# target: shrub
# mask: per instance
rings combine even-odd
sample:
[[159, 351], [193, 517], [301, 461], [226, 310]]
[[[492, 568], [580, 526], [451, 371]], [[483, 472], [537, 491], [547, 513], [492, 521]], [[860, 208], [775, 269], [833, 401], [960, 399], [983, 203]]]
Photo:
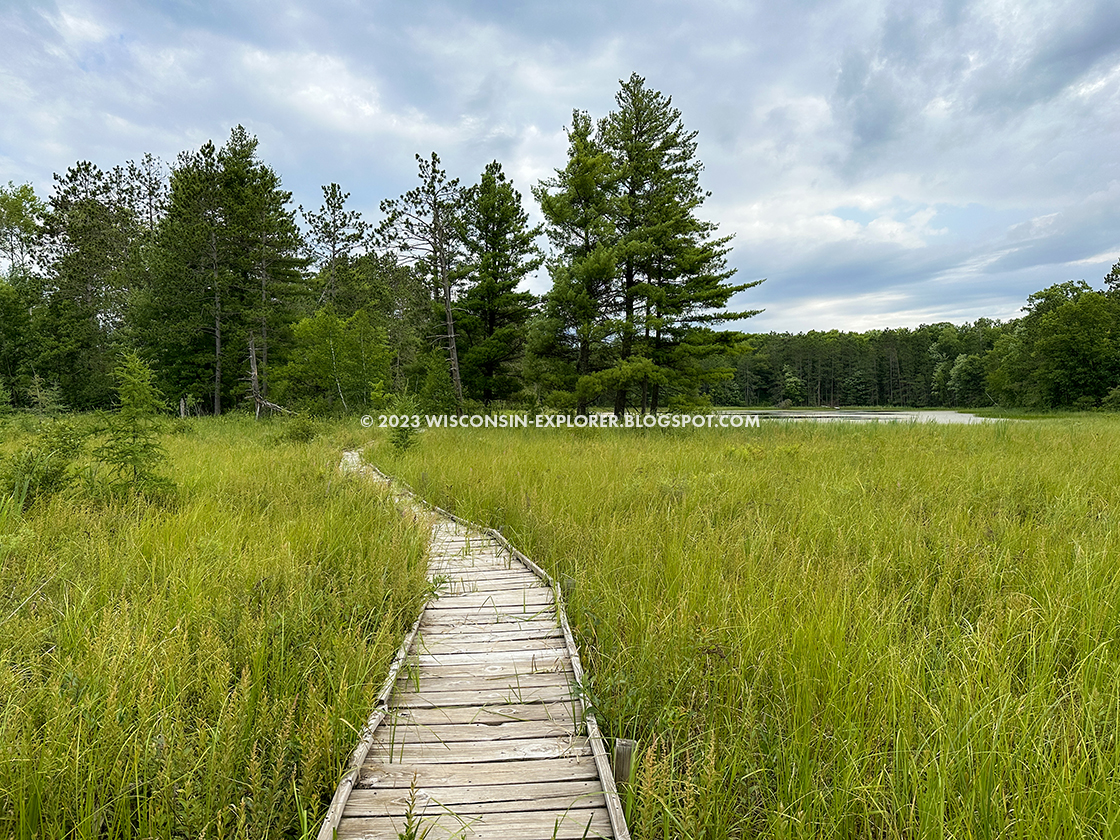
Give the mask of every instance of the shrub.
[[[392, 428], [389, 433], [389, 441], [394, 450], [398, 452], [403, 452], [415, 445], [417, 441], [418, 428], [409, 423]], [[412, 418], [420, 413], [420, 404], [414, 395], [403, 394], [398, 396], [391, 402], [390, 415]]]
[[1108, 394], [1102, 401], [1101, 406], [1104, 410], [1114, 412], [1120, 412], [1120, 384], [1110, 390]]
[[84, 435], [69, 419], [61, 419], [44, 424], [31, 444], [15, 454], [0, 470], [0, 495], [12, 494], [23, 499], [23, 507], [29, 506], [38, 499], [49, 497], [65, 489], [74, 480], [72, 466], [83, 445]]
[[292, 419], [285, 421], [283, 430], [279, 436], [280, 441], [285, 442], [308, 444], [320, 434], [320, 425], [311, 417], [304, 415], [298, 415]]

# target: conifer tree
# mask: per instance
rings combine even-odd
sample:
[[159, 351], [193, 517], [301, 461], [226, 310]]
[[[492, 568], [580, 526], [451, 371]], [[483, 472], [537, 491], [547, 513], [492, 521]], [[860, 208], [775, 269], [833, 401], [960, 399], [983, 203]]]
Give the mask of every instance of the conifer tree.
[[519, 194], [506, 178], [499, 163], [495, 160], [485, 168], [479, 183], [465, 191], [458, 232], [464, 247], [464, 263], [460, 271], [468, 284], [458, 303], [458, 328], [464, 389], [470, 396], [480, 399], [488, 407], [493, 400], [507, 398], [520, 389], [520, 378], [515, 367], [523, 352], [526, 338], [526, 325], [531, 314], [534, 298], [530, 292], [517, 292], [518, 285], [544, 261], [535, 241], [541, 228], [531, 228]]
[[553, 285], [545, 300], [541, 319], [534, 325], [531, 346], [538, 381], [548, 393], [550, 402], [586, 413], [588, 407], [602, 392], [601, 383], [593, 375], [609, 365], [613, 357], [609, 342], [614, 332], [616, 256], [616, 234], [611, 211], [614, 172], [609, 155], [603, 149], [589, 114], [576, 110], [568, 132], [568, 163], [532, 190], [547, 221], [546, 231], [555, 253], [548, 266]]
[[201, 400], [209, 394], [215, 415], [237, 398], [247, 366], [249, 331], [261, 338], [262, 378], [267, 383], [269, 341], [276, 327], [293, 321], [292, 301], [303, 291], [300, 251], [302, 244], [290, 206], [290, 193], [282, 189], [277, 174], [257, 158], [257, 141], [238, 125], [222, 149], [206, 142], [198, 151], [183, 153], [173, 169], [167, 215], [159, 228], [159, 268], [136, 315], [138, 337], [155, 355], [162, 378], [171, 392]]
[[93, 453], [99, 460], [110, 466], [119, 486], [139, 488], [155, 483], [158, 479], [156, 468], [167, 456], [160, 441], [156, 424], [156, 415], [164, 406], [160, 395], [153, 383], [153, 372], [133, 351], [122, 355], [113, 372], [120, 403], [118, 411], [109, 418], [107, 440]]
[[299, 210], [308, 226], [307, 248], [320, 275], [322, 287], [318, 300], [319, 304], [334, 303], [339, 293], [342, 280], [341, 275], [350, 271], [354, 253], [366, 243], [369, 227], [358, 211], [344, 209], [350, 194], [343, 192], [338, 184], [332, 183], [322, 187], [324, 202], [317, 211], [305, 211], [301, 205]]
[[448, 179], [437, 154], [433, 152], [427, 161], [417, 154], [420, 184], [397, 199], [384, 200], [380, 205], [385, 218], [377, 229], [377, 236], [382, 245], [402, 255], [430, 280], [431, 298], [442, 308], [443, 336], [446, 343], [448, 364], [458, 411], [462, 413], [463, 395], [454, 309], [460, 250], [456, 232], [462, 200], [462, 190], [457, 179]]
[[[599, 133], [615, 169], [615, 201], [611, 204], [618, 236], [618, 290], [621, 306], [619, 336], [619, 367], [615, 397], [615, 413], [623, 413], [630, 403], [630, 386], [641, 387], [641, 410], [657, 411], [661, 382], [669, 383], [682, 391], [691, 391], [705, 374], [696, 359], [727, 348], [713, 331], [697, 332], [698, 327], [750, 317], [755, 311], [725, 312], [730, 296], [760, 283], [728, 284], [734, 270], [727, 267], [730, 237], [715, 237], [716, 226], [697, 217], [696, 212], [709, 194], [700, 187], [702, 164], [696, 156], [696, 131], [686, 132], [680, 111], [673, 106], [671, 98], [646, 86], [645, 80], [636, 73], [623, 83], [615, 99], [618, 107], [603, 122]], [[635, 363], [638, 358], [650, 359], [652, 367]]]

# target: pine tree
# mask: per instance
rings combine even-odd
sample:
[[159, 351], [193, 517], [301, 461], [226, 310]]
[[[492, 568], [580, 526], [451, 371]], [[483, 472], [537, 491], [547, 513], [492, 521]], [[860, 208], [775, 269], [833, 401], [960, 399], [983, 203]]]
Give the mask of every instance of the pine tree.
[[345, 209], [345, 203], [351, 194], [343, 192], [337, 183], [322, 187], [324, 202], [317, 211], [305, 211], [301, 205], [299, 210], [308, 226], [308, 248], [313, 263], [319, 271], [322, 287], [318, 300], [319, 304], [334, 303], [338, 296], [343, 279], [340, 275], [350, 272], [354, 252], [366, 244], [369, 226], [362, 218], [359, 212]]
[[166, 459], [166, 453], [160, 441], [156, 424], [156, 415], [164, 406], [161, 396], [153, 383], [153, 372], [135, 353], [130, 352], [122, 355], [113, 373], [120, 402], [118, 411], [110, 417], [106, 441], [94, 451], [95, 457], [111, 468], [118, 487], [140, 489], [166, 483], [156, 472], [158, 465]]
[[[641, 386], [641, 409], [657, 411], [661, 382], [669, 383], [678, 390], [693, 391], [706, 373], [695, 361], [725, 349], [729, 344], [713, 332], [697, 333], [695, 328], [750, 317], [755, 311], [725, 312], [730, 296], [762, 281], [733, 285], [727, 282], [735, 272], [727, 267], [730, 237], [715, 238], [715, 224], [697, 219], [696, 212], [708, 195], [698, 183], [703, 164], [696, 158], [696, 132], [685, 131], [680, 111], [672, 106], [672, 99], [647, 87], [644, 79], [635, 73], [624, 83], [616, 97], [617, 108], [602, 122], [600, 133], [605, 150], [610, 154], [616, 179], [612, 209], [619, 238], [617, 250], [620, 271], [618, 293], [620, 298], [619, 365], [627, 363], [637, 380], [619, 370], [614, 409], [621, 414], [629, 406], [629, 388], [635, 384]], [[650, 378], [648, 366], [635, 364], [636, 358], [650, 359], [658, 375]], [[705, 334], [709, 341], [696, 340]]]
[[45, 270], [39, 288], [29, 292], [33, 329], [39, 340], [33, 367], [43, 375], [59, 383], [65, 401], [79, 410], [106, 406], [111, 399], [111, 371], [114, 345], [123, 324], [126, 303], [135, 272], [134, 260], [138, 226], [129, 198], [127, 176], [120, 167], [106, 172], [86, 160], [71, 166], [64, 176], [55, 175], [55, 186], [43, 218]]
[[515, 366], [523, 353], [526, 337], [526, 325], [531, 314], [534, 298], [531, 293], [516, 291], [521, 281], [541, 265], [544, 259], [535, 243], [541, 228], [531, 228], [519, 194], [507, 180], [500, 164], [496, 160], [487, 166], [478, 184], [466, 191], [459, 223], [459, 235], [464, 245], [465, 261], [459, 273], [466, 277], [467, 287], [458, 303], [459, 312], [458, 327], [464, 389], [470, 396], [481, 400], [488, 408], [493, 400], [507, 398], [520, 389], [521, 381]]
[[458, 411], [462, 413], [463, 395], [453, 303], [456, 296], [456, 270], [460, 260], [458, 242], [455, 234], [462, 202], [462, 190], [457, 179], [448, 180], [434, 151], [428, 161], [416, 154], [421, 184], [398, 198], [383, 201], [380, 206], [385, 218], [376, 231], [382, 245], [412, 260], [417, 269], [430, 279], [431, 297], [441, 305], [449, 368]]
[[533, 191], [547, 222], [546, 232], [555, 252], [548, 266], [553, 283], [551, 291], [546, 295], [541, 319], [534, 325], [531, 347], [537, 380], [549, 394], [549, 401], [559, 406], [575, 408], [581, 415], [602, 392], [602, 385], [593, 375], [613, 362], [613, 351], [609, 345], [614, 329], [617, 238], [611, 211], [615, 176], [610, 157], [602, 147], [588, 113], [575, 110], [568, 133], [568, 163], [550, 179], [541, 182]]
[[238, 125], [220, 150], [209, 141], [196, 152], [182, 153], [172, 172], [168, 211], [158, 230], [159, 265], [150, 287], [135, 314], [138, 339], [155, 355], [160, 375], [170, 391], [200, 400], [209, 393], [215, 415], [239, 396], [247, 364], [250, 330], [260, 339], [262, 379], [267, 384], [270, 340], [277, 327], [285, 327], [295, 318], [292, 303], [305, 289], [300, 270], [305, 263], [298, 255], [302, 244], [290, 205], [290, 194], [281, 188], [279, 176], [257, 158], [257, 140]]

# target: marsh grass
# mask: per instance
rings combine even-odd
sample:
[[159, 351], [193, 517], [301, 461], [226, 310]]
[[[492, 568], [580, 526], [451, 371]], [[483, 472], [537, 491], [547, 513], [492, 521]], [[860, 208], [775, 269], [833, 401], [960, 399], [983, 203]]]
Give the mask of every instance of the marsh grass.
[[376, 444], [368, 457], [437, 504], [502, 531], [558, 578], [565, 579], [569, 612], [590, 672], [590, 692], [607, 734], [640, 741], [629, 819], [636, 838], [813, 837], [1110, 837], [1120, 835], [1120, 474], [1119, 421], [1099, 415], [1072, 419], [970, 426], [767, 424], [752, 430], [652, 431], [437, 430], [404, 454]]
[[[367, 483], [338, 474], [340, 435], [325, 433], [309, 443], [293, 443], [279, 426], [225, 419], [179, 422], [163, 438], [177, 492], [157, 505], [142, 497], [90, 496], [79, 482], [20, 511], [0, 498], [0, 837], [134, 838], [303, 837], [315, 832], [400, 639], [416, 616], [426, 587], [422, 538]], [[0, 438], [0, 458], [17, 452], [37, 431], [22, 421]]]

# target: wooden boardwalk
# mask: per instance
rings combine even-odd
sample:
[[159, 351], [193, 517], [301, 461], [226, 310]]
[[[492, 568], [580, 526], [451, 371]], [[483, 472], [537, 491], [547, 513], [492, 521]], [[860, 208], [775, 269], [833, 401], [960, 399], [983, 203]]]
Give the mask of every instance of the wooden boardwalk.
[[[320, 840], [331, 838], [526, 839], [629, 838], [597, 725], [584, 707], [577, 686], [583, 672], [555, 588], [542, 572], [494, 532], [485, 533], [438, 510], [432, 525], [429, 576], [438, 589], [408, 636], [321, 832]], [[397, 503], [419, 512], [418, 500], [402, 492]]]

